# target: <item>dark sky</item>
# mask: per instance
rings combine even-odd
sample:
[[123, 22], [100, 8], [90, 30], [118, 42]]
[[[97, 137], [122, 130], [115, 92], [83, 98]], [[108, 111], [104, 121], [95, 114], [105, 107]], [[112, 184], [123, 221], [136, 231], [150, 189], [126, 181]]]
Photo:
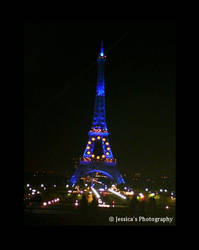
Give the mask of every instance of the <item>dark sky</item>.
[[88, 131], [91, 127], [94, 104], [97, 68], [96, 57], [100, 47], [101, 40], [104, 39], [104, 49], [107, 53], [106, 76], [106, 98], [107, 124], [110, 134], [110, 140], [113, 153], [118, 160], [120, 171], [139, 172], [148, 175], [156, 176], [165, 174], [170, 176], [175, 174], [175, 92], [176, 70], [176, 27], [175, 22], [167, 21], [133, 21], [123, 22], [109, 21], [105, 22], [95, 21], [76, 21], [49, 21], [25, 22], [24, 27], [24, 119], [25, 169], [40, 169], [64, 171], [72, 168], [72, 158], [82, 156], [88, 137]]

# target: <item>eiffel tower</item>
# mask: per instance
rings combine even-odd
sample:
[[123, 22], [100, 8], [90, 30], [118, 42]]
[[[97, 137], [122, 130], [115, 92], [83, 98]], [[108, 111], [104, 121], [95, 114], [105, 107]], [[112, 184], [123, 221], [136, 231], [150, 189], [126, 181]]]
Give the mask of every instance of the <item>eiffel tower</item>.
[[73, 186], [77, 183], [80, 178], [95, 173], [99, 173], [104, 175], [111, 179], [114, 183], [121, 184], [125, 183], [116, 166], [116, 160], [113, 155], [110, 144], [109, 137], [108, 139], [109, 134], [106, 123], [105, 108], [105, 88], [104, 71], [104, 67], [106, 60], [106, 56], [103, 50], [103, 42], [102, 40], [101, 48], [100, 52], [97, 58], [98, 69], [97, 76], [97, 81], [95, 102], [94, 109], [93, 121], [91, 129], [88, 133], [89, 138], [85, 149], [83, 155], [80, 159], [79, 166], [71, 177], [70, 182]]

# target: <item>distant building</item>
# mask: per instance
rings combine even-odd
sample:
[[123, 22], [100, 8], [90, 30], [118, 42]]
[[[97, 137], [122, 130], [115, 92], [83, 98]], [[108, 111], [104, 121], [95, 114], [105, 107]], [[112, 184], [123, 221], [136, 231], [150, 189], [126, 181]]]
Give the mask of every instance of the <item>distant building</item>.
[[79, 157], [74, 157], [72, 160], [72, 166], [75, 168], [73, 169], [77, 169], [79, 166]]

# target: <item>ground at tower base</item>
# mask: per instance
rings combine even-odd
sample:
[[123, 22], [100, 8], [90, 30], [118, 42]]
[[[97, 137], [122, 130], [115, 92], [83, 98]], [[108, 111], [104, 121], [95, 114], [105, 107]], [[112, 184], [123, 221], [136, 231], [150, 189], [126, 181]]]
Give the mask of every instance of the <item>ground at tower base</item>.
[[73, 187], [57, 181], [57, 184], [43, 181], [42, 184], [39, 179], [34, 178], [28, 182], [24, 183], [24, 222], [25, 226], [79, 226], [99, 225], [116, 226], [120, 225], [131, 226], [143, 226], [148, 225], [153, 226], [176, 225], [175, 214], [176, 195], [173, 188], [165, 184], [160, 185], [160, 187], [147, 185], [129, 185], [118, 185], [102, 181], [102, 176], [97, 178], [93, 178], [93, 182], [92, 187], [89, 177], [83, 179], [82, 182]]

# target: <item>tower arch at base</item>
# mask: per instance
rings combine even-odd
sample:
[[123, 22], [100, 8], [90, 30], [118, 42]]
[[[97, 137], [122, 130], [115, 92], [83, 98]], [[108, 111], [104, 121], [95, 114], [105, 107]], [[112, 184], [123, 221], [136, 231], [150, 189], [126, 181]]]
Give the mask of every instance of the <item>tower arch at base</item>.
[[86, 165], [81, 165], [78, 167], [73, 175], [70, 180], [70, 184], [74, 185], [78, 182], [81, 177], [97, 172], [101, 173], [105, 175], [112, 180], [118, 184], [124, 184], [125, 182], [121, 175], [116, 167], [117, 166], [108, 166], [105, 164], [98, 164], [92, 165], [94, 164], [90, 164]]
[[92, 169], [94, 170], [90, 170], [85, 173], [85, 175], [89, 175], [91, 173], [101, 173], [105, 175], [111, 179], [114, 180], [114, 177], [107, 172], [102, 170], [96, 169]]

